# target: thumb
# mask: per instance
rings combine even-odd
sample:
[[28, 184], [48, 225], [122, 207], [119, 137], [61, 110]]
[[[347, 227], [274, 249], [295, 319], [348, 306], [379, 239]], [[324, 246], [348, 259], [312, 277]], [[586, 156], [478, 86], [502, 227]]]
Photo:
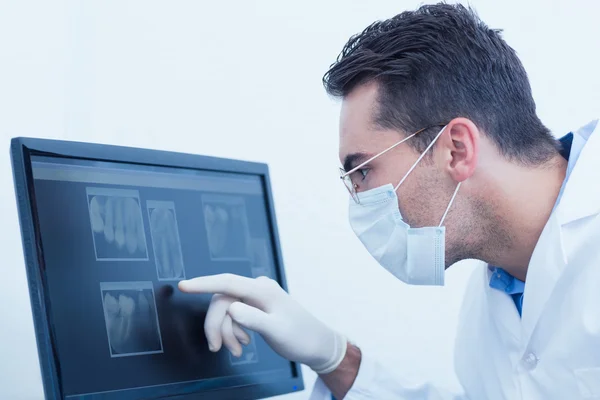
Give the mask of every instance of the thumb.
[[241, 302], [233, 302], [228, 309], [228, 313], [235, 322], [246, 328], [257, 332], [262, 335], [266, 333], [270, 330], [271, 323], [271, 319], [270, 315], [256, 308]]

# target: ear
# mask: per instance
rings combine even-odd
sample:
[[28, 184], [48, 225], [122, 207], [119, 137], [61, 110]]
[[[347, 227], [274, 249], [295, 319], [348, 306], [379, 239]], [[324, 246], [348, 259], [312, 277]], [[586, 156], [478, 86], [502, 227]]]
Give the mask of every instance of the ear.
[[447, 124], [445, 132], [440, 136], [441, 142], [439, 148], [439, 154], [443, 167], [456, 182], [462, 182], [471, 177], [473, 174], [477, 165], [479, 150], [479, 145], [481, 134], [476, 125], [470, 120], [466, 118], [455, 118]]

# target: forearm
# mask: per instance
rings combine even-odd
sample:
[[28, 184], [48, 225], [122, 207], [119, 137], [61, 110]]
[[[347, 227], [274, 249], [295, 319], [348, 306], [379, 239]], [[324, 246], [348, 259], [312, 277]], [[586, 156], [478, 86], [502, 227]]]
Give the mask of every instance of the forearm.
[[355, 380], [359, 370], [361, 359], [361, 353], [359, 348], [348, 343], [347, 351], [343, 360], [336, 370], [326, 375], [321, 375], [320, 377], [332, 393], [336, 400], [342, 400], [346, 395], [352, 386]]

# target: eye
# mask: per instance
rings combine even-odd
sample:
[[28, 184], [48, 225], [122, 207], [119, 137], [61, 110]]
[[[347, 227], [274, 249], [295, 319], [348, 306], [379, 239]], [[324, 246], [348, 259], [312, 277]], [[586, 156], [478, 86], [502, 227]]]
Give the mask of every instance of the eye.
[[362, 168], [357, 171], [360, 175], [361, 180], [363, 180], [365, 179], [367, 175], [370, 170], [370, 168]]
[[355, 171], [351, 174], [351, 178], [352, 182], [354, 185], [359, 186], [361, 182], [364, 182], [370, 170], [370, 168], [362, 168]]

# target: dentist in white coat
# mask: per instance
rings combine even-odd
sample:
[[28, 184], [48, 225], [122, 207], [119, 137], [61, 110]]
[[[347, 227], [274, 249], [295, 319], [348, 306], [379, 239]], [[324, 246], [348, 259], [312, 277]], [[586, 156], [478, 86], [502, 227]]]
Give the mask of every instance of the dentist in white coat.
[[340, 157], [344, 167], [341, 176], [350, 193], [350, 225], [366, 248], [390, 275], [412, 285], [443, 285], [445, 269], [462, 259], [482, 260], [468, 287], [461, 314], [455, 350], [455, 370], [463, 390], [453, 394], [424, 380], [416, 382], [392, 375], [358, 347], [314, 317], [273, 281], [229, 275], [202, 277], [180, 282], [181, 291], [195, 293], [215, 293], [205, 321], [206, 336], [213, 352], [225, 347], [237, 355], [249, 338], [239, 326], [258, 332], [281, 356], [306, 364], [320, 375], [311, 398], [362, 399], [600, 399], [600, 125], [597, 120], [556, 139], [537, 117], [527, 75], [514, 51], [504, 42], [498, 31], [489, 29], [473, 12], [459, 5], [436, 4], [423, 7], [374, 24], [350, 40], [323, 79], [327, 92], [342, 99], [340, 123]]

